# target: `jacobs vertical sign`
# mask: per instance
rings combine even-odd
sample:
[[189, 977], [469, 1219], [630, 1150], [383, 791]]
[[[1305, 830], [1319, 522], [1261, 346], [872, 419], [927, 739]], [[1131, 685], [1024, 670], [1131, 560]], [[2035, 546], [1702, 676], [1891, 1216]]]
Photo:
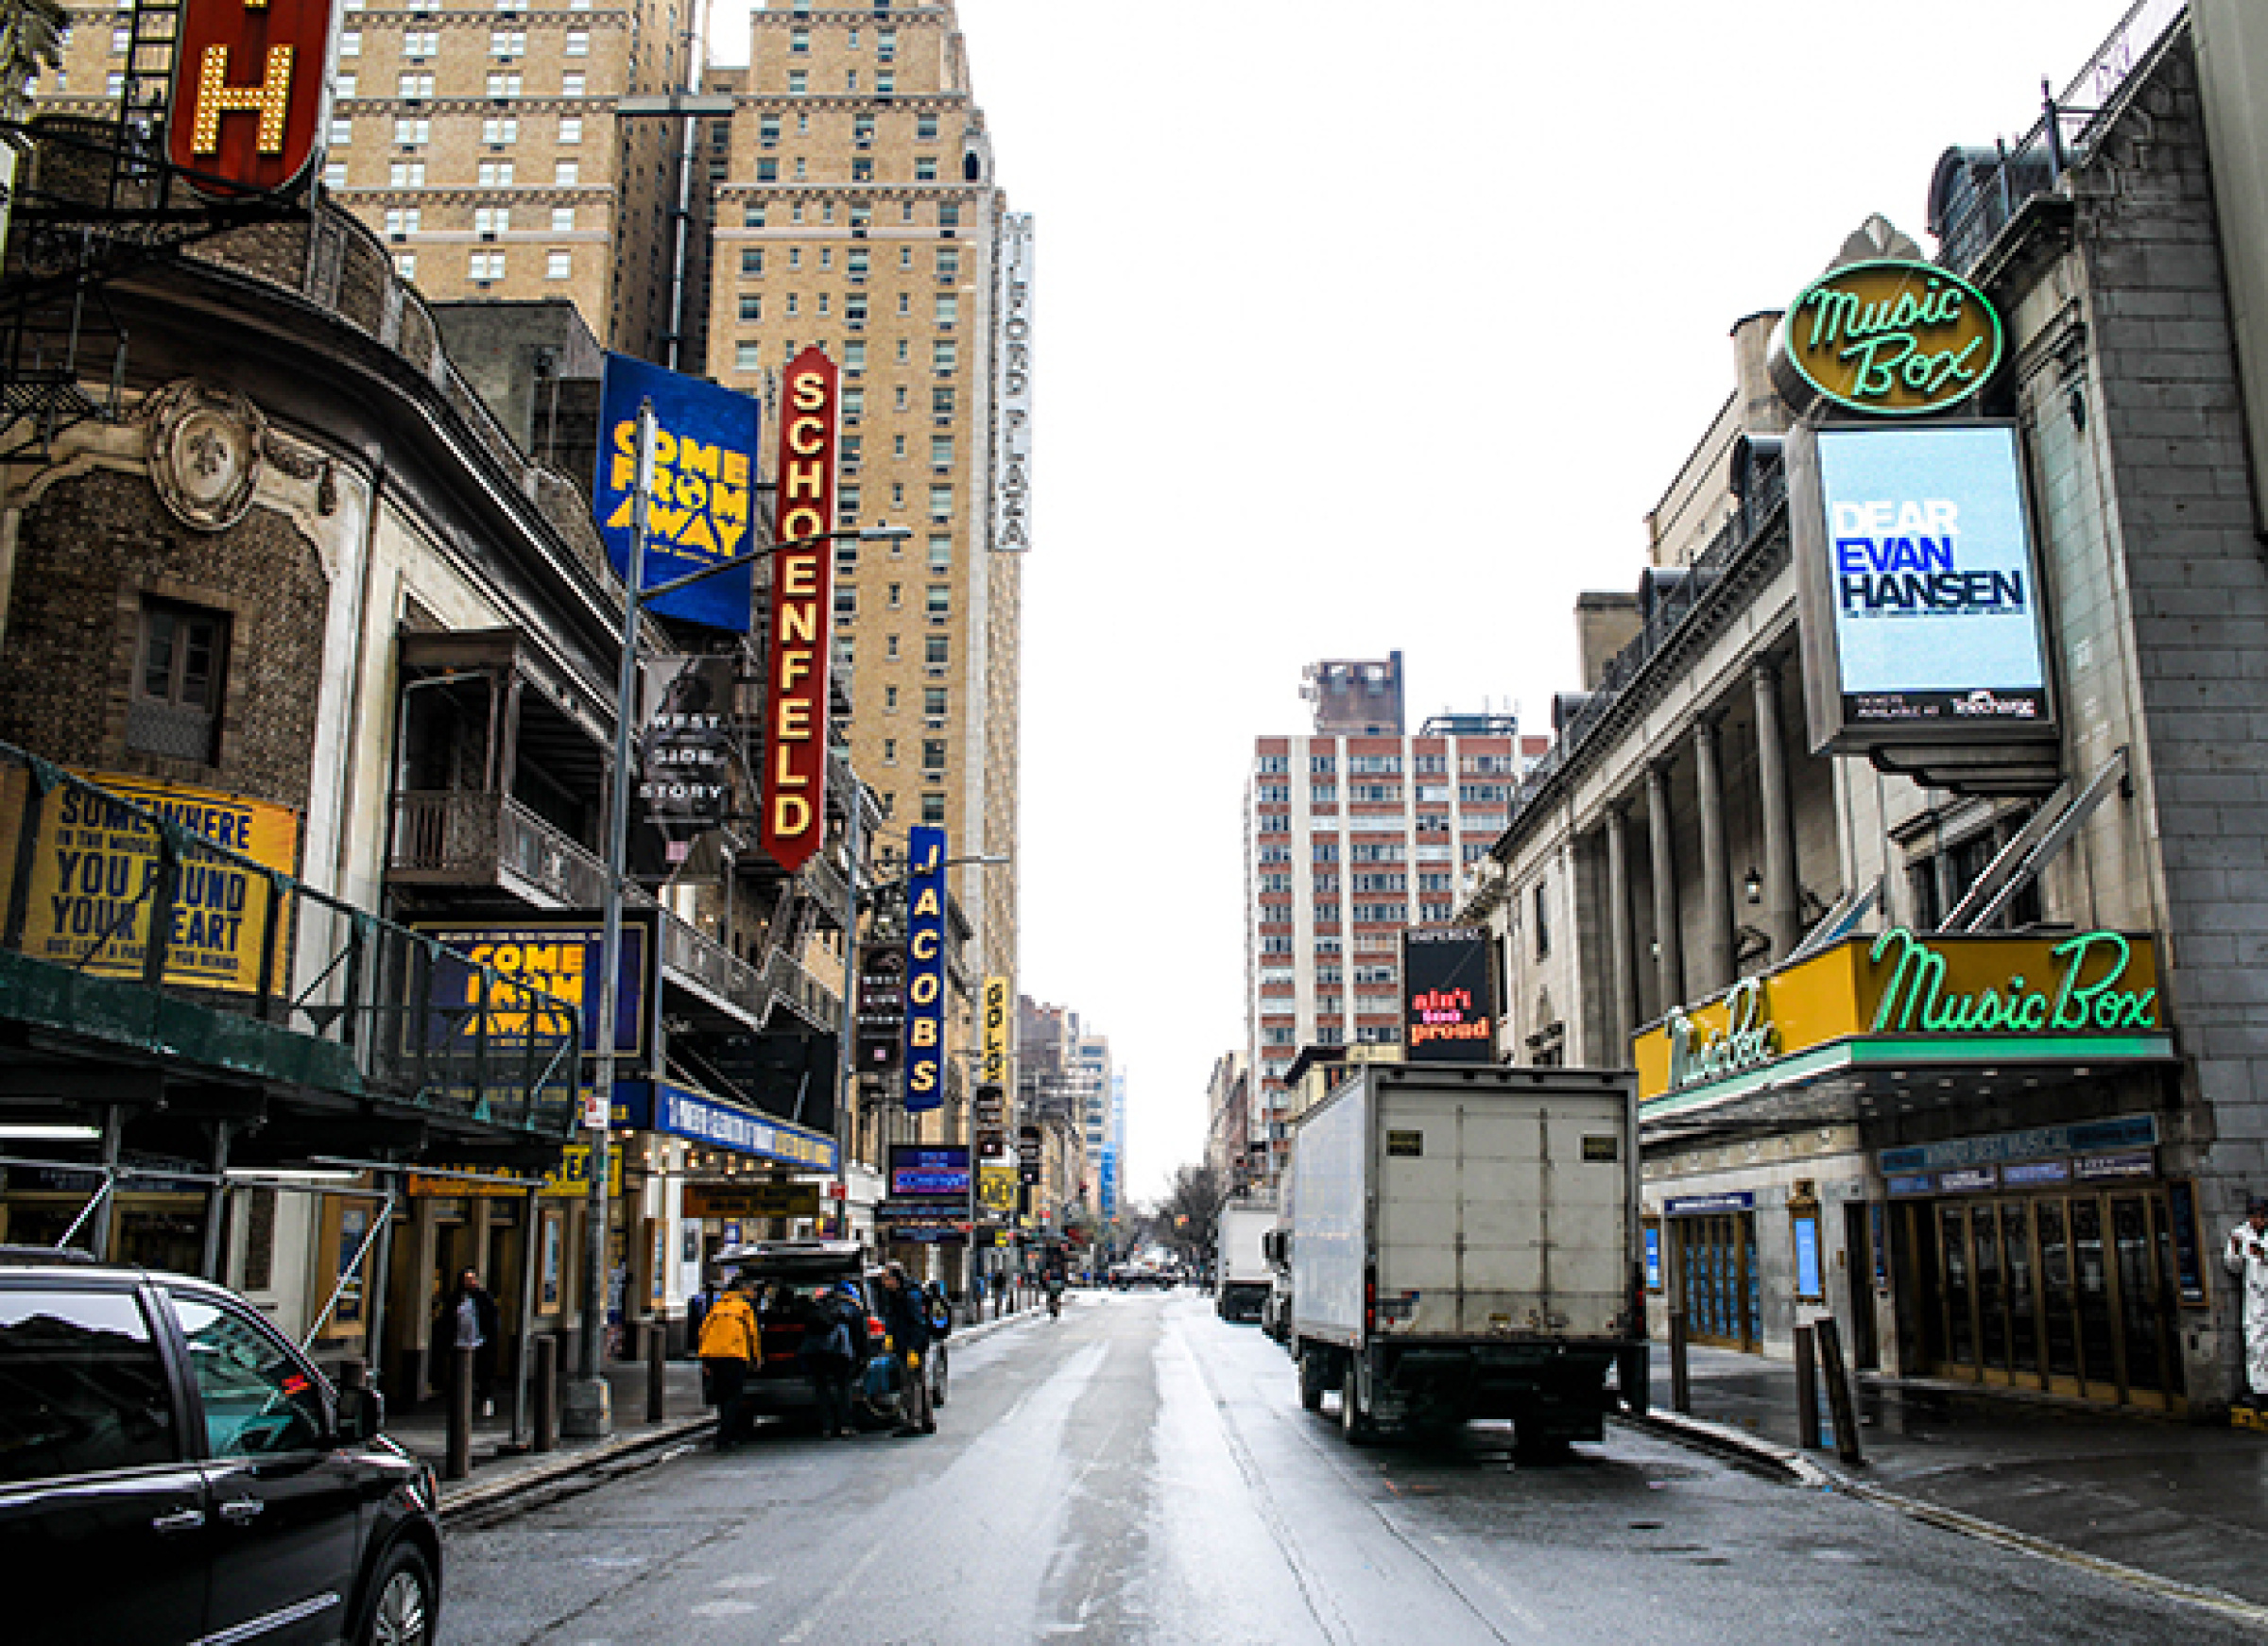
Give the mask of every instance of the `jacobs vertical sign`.
[[940, 1107], [944, 1094], [946, 892], [945, 880], [946, 834], [942, 829], [919, 825], [909, 831], [909, 861], [903, 1107], [911, 1113]]
[[169, 162], [191, 174], [199, 194], [221, 198], [285, 189], [302, 180], [318, 157], [332, 48], [334, 0], [186, 0], [178, 20], [167, 148]]
[[815, 345], [799, 353], [787, 369], [783, 387], [777, 487], [777, 538], [782, 543], [810, 540], [776, 555], [773, 569], [763, 847], [782, 866], [794, 871], [823, 844], [832, 591], [833, 544], [824, 539], [833, 524], [839, 393], [839, 369]]

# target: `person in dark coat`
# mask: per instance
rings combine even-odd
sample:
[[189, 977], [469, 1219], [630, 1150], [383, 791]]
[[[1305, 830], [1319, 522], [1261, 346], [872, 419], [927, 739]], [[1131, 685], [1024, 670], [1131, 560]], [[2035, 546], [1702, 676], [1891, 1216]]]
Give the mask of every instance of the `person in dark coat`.
[[823, 1431], [828, 1437], [848, 1436], [854, 1432], [850, 1383], [861, 1357], [865, 1335], [865, 1311], [851, 1286], [846, 1282], [818, 1294], [810, 1306], [799, 1357], [817, 1397]]
[[901, 1426], [892, 1432], [901, 1436], [936, 1433], [936, 1424], [930, 1405], [926, 1360], [931, 1339], [924, 1296], [913, 1284], [902, 1264], [894, 1261], [886, 1265], [883, 1277], [884, 1323], [890, 1335], [893, 1347], [905, 1364], [905, 1385]]
[[455, 1294], [444, 1298], [437, 1313], [432, 1338], [436, 1361], [434, 1384], [438, 1392], [453, 1392], [461, 1361], [458, 1350], [472, 1348], [476, 1412], [483, 1415], [493, 1415], [492, 1395], [500, 1335], [500, 1315], [492, 1296], [482, 1287], [476, 1271], [469, 1267], [461, 1273]]

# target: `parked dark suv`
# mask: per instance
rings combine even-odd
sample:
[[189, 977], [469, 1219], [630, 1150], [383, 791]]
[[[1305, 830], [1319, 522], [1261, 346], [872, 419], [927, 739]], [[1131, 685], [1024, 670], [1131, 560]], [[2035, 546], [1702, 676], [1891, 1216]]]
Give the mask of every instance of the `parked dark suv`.
[[0, 1247], [0, 1634], [13, 1646], [241, 1640], [265, 1646], [334, 1641], [428, 1646], [439, 1606], [440, 1540], [432, 1472], [378, 1433], [382, 1407], [372, 1391], [335, 1388], [254, 1310], [229, 1290], [186, 1277], [68, 1260], [65, 1255]]
[[[857, 1292], [868, 1315], [867, 1358], [853, 1378], [853, 1417], [864, 1426], [878, 1427], [900, 1422], [904, 1370], [880, 1317], [878, 1271], [868, 1270], [858, 1243], [823, 1240], [761, 1242], [724, 1248], [713, 1260], [719, 1282], [742, 1273], [754, 1279], [765, 1364], [745, 1391], [752, 1411], [761, 1415], [816, 1417], [819, 1402], [799, 1355], [816, 1295], [847, 1282]], [[948, 1395], [949, 1353], [941, 1341], [925, 1357], [933, 1406], [943, 1406]]]

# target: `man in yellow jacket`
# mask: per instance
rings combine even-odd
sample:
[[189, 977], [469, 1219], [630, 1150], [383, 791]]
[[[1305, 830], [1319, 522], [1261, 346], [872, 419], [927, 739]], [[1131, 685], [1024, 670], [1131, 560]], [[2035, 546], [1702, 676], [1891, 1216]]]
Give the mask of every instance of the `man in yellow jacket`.
[[702, 1320], [697, 1347], [707, 1377], [712, 1402], [719, 1412], [715, 1449], [722, 1453], [750, 1435], [754, 1413], [744, 1397], [747, 1381], [761, 1370], [763, 1359], [761, 1337], [752, 1294], [754, 1281], [745, 1274], [736, 1276]]

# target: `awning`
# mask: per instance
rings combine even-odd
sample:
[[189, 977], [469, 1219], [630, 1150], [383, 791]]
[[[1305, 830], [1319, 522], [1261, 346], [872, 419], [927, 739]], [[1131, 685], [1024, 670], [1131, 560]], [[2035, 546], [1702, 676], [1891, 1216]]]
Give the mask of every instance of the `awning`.
[[635, 1081], [618, 1083], [613, 1091], [611, 1123], [614, 1126], [654, 1131], [757, 1158], [831, 1173], [836, 1166], [836, 1143], [833, 1137], [666, 1082]]

